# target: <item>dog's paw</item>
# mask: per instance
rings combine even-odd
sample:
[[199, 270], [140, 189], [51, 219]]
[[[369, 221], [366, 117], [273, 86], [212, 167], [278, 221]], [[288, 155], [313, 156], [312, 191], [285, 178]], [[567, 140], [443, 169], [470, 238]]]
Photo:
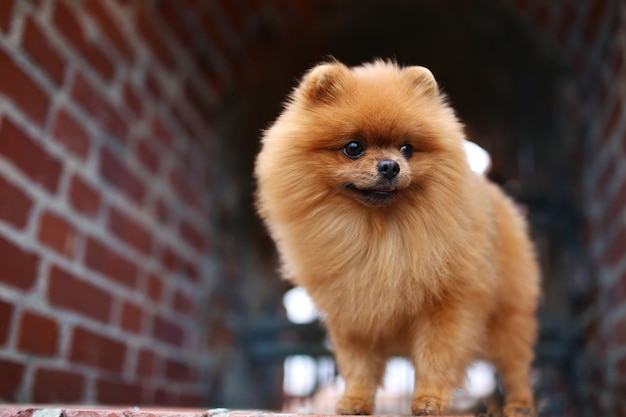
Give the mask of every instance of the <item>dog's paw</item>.
[[533, 407], [529, 407], [514, 405], [506, 405], [503, 409], [503, 417], [536, 417], [536, 413]]
[[337, 414], [344, 415], [368, 415], [372, 414], [374, 405], [372, 400], [355, 397], [349, 397], [343, 396], [338, 402], [336, 406], [336, 410]]
[[413, 415], [420, 416], [433, 415], [440, 414], [447, 410], [447, 406], [446, 402], [438, 398], [434, 397], [427, 396], [423, 396], [417, 398], [413, 400], [411, 408]]

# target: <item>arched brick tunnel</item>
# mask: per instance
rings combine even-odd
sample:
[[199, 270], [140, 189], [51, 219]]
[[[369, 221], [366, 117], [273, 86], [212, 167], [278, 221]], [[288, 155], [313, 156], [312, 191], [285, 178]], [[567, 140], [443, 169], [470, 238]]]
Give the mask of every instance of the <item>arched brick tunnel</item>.
[[538, 386], [562, 415], [621, 415], [626, 409], [622, 393], [625, 370], [626, 234], [623, 221], [626, 171], [622, 165], [626, 127], [625, 97], [626, 9], [620, 0], [542, 2], [538, 0], [424, 1], [254, 1], [165, 0], [133, 1], [6, 0], [0, 6], [0, 375], [0, 401], [257, 407], [278, 408], [281, 402], [281, 364], [253, 364], [248, 356], [253, 339], [240, 332], [262, 318], [282, 316], [281, 297], [287, 286], [276, 275], [274, 249], [252, 208], [252, 167], [260, 131], [277, 115], [284, 97], [307, 67], [331, 55], [351, 65], [379, 57], [430, 67], [466, 125], [469, 137], [489, 151], [494, 161], [490, 176], [527, 208], [544, 271], [544, 299], [541, 312], [545, 332], [537, 350], [547, 365]]

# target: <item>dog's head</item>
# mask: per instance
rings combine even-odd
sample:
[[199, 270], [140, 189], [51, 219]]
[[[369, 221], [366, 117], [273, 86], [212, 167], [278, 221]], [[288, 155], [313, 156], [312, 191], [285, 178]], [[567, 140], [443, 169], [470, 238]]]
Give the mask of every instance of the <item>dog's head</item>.
[[318, 179], [320, 184], [339, 195], [369, 206], [382, 206], [391, 204], [412, 188], [422, 188], [432, 177], [451, 174], [440, 172], [443, 165], [459, 165], [452, 170], [462, 170], [466, 163], [461, 143], [462, 127], [440, 91], [433, 75], [427, 68], [417, 66], [402, 68], [392, 63], [377, 61], [359, 67], [349, 68], [340, 63], [335, 62], [318, 65], [308, 72], [293, 93], [284, 113], [275, 125], [287, 126], [291, 132], [290, 145], [301, 153], [296, 159], [308, 167], [303, 169]]

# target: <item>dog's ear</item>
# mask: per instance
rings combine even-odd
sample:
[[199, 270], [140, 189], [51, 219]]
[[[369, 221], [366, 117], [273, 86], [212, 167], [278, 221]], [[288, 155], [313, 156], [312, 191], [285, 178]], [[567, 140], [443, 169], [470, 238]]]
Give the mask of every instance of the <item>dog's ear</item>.
[[430, 96], [435, 96], [439, 94], [439, 90], [438, 85], [431, 71], [424, 67], [420, 66], [411, 66], [404, 69], [406, 76], [410, 79], [414, 86], [418, 88], [423, 94]]
[[308, 99], [314, 101], [327, 101], [331, 100], [341, 92], [346, 78], [349, 74], [349, 69], [344, 65], [338, 62], [333, 62], [318, 65], [313, 68], [304, 76], [299, 88], [300, 92]]

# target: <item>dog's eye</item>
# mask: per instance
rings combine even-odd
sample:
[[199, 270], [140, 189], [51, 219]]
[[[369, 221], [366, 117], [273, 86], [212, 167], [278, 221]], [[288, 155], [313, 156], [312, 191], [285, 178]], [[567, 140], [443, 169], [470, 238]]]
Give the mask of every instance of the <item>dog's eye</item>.
[[400, 147], [400, 152], [407, 158], [408, 158], [412, 155], [413, 151], [413, 146], [410, 144], [405, 144]]
[[345, 155], [353, 159], [360, 157], [363, 153], [365, 149], [364, 145], [359, 141], [352, 141], [350, 142], [344, 146], [343, 151]]

